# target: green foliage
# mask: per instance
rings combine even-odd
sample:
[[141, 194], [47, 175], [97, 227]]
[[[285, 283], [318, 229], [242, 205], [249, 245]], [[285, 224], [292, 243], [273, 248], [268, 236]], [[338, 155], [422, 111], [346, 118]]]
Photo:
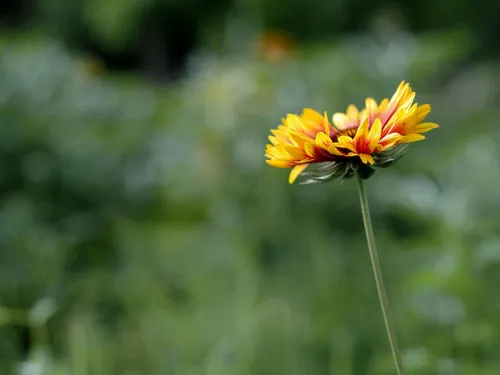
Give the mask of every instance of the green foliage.
[[184, 23], [188, 24], [192, 29], [197, 30], [202, 22], [205, 27], [208, 22], [218, 21], [220, 17], [224, 17], [224, 8], [229, 1], [223, 0], [217, 0], [208, 4], [201, 0], [109, 0], [105, 1], [95, 0], [77, 0], [70, 2], [63, 0], [35, 0], [38, 11], [35, 18], [37, 23], [42, 25], [55, 36], [69, 43], [74, 47], [85, 48], [90, 44], [104, 52], [111, 53], [133, 53], [138, 54], [141, 46], [151, 38], [157, 36], [150, 33], [161, 33], [165, 43], [170, 44], [183, 37], [182, 31], [186, 32]]
[[[335, 46], [318, 45], [297, 53], [298, 57], [272, 64], [247, 56], [202, 59], [183, 84], [160, 89], [114, 77], [94, 77], [86, 61], [74, 59], [52, 41], [16, 41], [1, 44], [0, 63], [0, 368], [7, 373], [58, 375], [170, 374], [243, 375], [363, 374], [394, 373], [369, 261], [354, 181], [310, 186], [287, 185], [287, 171], [266, 166], [263, 155], [268, 132], [284, 114], [309, 106], [319, 110], [341, 111], [351, 102], [361, 106], [365, 96], [390, 96], [402, 78], [411, 81], [420, 101], [433, 104], [432, 120], [442, 125], [425, 142], [412, 145], [397, 165], [381, 170], [366, 182], [382, 264], [409, 374], [496, 374], [500, 366], [496, 290], [500, 257], [497, 185], [500, 181], [496, 120], [497, 65], [478, 65], [442, 87], [433, 80], [457, 59], [453, 37], [440, 36], [441, 44], [399, 34], [383, 43], [362, 36]], [[420, 61], [432, 61], [432, 70]]]

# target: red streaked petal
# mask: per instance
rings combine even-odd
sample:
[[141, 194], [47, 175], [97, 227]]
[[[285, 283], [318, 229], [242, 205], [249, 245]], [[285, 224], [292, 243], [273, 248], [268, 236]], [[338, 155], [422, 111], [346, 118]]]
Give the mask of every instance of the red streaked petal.
[[365, 118], [357, 129], [354, 139], [354, 141], [358, 141], [362, 140], [365, 141], [369, 133], [368, 128], [368, 118]]
[[387, 149], [393, 146], [399, 141], [405, 138], [398, 133], [392, 133], [382, 138], [379, 142], [379, 144], [383, 150]]

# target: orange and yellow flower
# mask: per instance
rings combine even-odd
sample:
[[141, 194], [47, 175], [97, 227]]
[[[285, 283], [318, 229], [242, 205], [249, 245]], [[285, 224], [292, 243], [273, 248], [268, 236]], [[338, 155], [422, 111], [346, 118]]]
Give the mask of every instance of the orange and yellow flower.
[[318, 163], [316, 170], [309, 173], [309, 179], [305, 182], [322, 182], [337, 177], [352, 177], [356, 172], [371, 175], [374, 170], [369, 166], [382, 167], [393, 164], [403, 153], [404, 145], [426, 138], [421, 134], [438, 127], [437, 123], [423, 122], [431, 109], [429, 104], [420, 105], [413, 103], [415, 95], [409, 84], [402, 81], [391, 99], [383, 99], [379, 104], [371, 98], [365, 99], [366, 107], [360, 111], [354, 105], [350, 105], [345, 113], [334, 113], [331, 124], [325, 111], [323, 115], [311, 109], [305, 109], [301, 115], [289, 114], [279, 127], [271, 131], [270, 142], [266, 148], [267, 163], [272, 166], [283, 168], [292, 168], [288, 182], [293, 183], [296, 179], [309, 165]]

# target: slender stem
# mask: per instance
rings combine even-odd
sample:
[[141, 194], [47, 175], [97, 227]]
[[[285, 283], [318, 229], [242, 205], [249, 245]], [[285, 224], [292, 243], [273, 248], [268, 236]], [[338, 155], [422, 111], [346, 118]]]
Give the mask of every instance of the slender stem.
[[388, 299], [383, 280], [382, 273], [376, 248], [374, 235], [366, 192], [364, 186], [363, 181], [359, 175], [357, 177], [362, 213], [366, 235], [373, 271], [375, 279], [383, 316], [389, 340], [398, 375], [404, 375], [404, 371], [402, 363], [402, 359], [396, 336], [395, 329], [390, 313]]

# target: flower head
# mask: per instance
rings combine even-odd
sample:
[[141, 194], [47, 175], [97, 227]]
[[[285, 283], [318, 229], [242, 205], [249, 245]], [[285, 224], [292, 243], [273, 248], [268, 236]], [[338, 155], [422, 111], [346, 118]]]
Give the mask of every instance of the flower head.
[[336, 177], [349, 178], [358, 173], [363, 178], [367, 178], [374, 173], [373, 167], [386, 167], [392, 165], [403, 155], [406, 144], [425, 139], [422, 134], [439, 126], [435, 123], [422, 122], [430, 111], [430, 105], [413, 103], [415, 96], [408, 83], [403, 82], [399, 86], [391, 99], [383, 99], [379, 104], [371, 98], [365, 99], [366, 107], [360, 111], [351, 104], [345, 113], [334, 113], [331, 124], [325, 111], [324, 116], [311, 109], [305, 109], [301, 115], [289, 114], [279, 127], [271, 131], [270, 142], [266, 148], [267, 163], [272, 166], [283, 168], [292, 168], [288, 182], [293, 183], [300, 174], [306, 178], [302, 183], [313, 183], [324, 182]]

